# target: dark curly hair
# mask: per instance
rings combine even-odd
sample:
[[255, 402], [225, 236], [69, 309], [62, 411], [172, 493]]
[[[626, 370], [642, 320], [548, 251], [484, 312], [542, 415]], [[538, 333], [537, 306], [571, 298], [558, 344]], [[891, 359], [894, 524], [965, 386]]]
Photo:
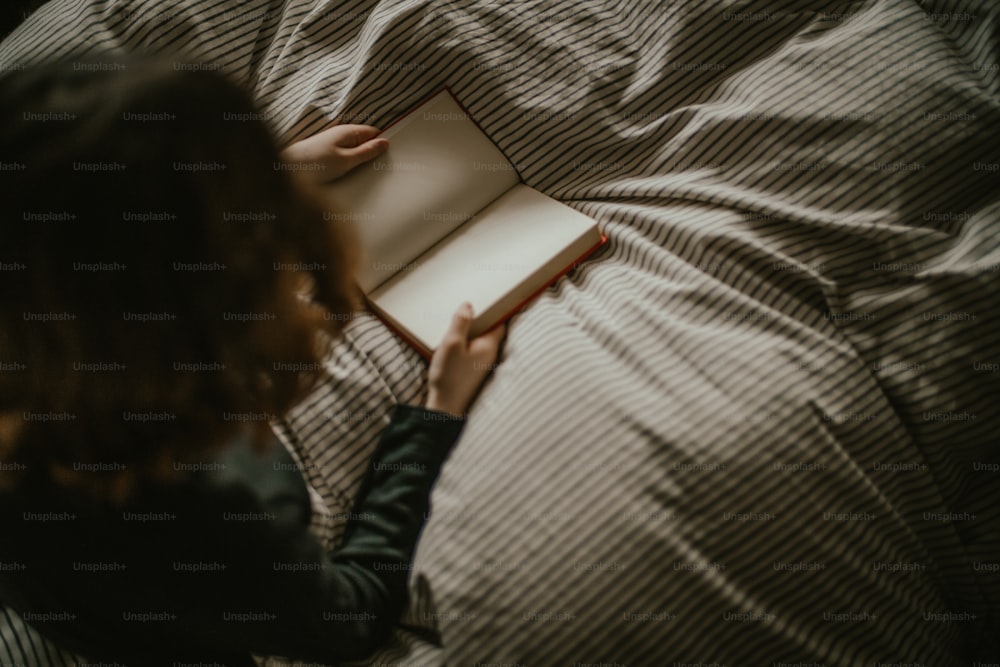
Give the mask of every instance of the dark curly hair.
[[325, 220], [320, 206], [280, 161], [275, 140], [246, 91], [215, 73], [178, 71], [165, 62], [135, 61], [113, 67], [60, 62], [17, 72], [0, 80], [0, 279], [0, 462], [0, 484], [15, 485], [28, 476], [121, 502], [143, 477], [169, 478], [178, 461], [195, 461], [249, 425], [263, 439], [270, 419], [287, 411], [315, 381], [331, 336], [337, 336], [355, 308], [353, 235], [339, 223]]

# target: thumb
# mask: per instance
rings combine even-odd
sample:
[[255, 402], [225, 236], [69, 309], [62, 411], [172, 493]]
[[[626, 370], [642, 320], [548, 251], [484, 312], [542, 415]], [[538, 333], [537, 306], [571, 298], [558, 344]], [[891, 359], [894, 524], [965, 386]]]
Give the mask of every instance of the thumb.
[[468, 302], [464, 302], [457, 309], [452, 318], [446, 337], [456, 339], [460, 339], [463, 343], [468, 341], [468, 337], [473, 317], [473, 310], [472, 305]]

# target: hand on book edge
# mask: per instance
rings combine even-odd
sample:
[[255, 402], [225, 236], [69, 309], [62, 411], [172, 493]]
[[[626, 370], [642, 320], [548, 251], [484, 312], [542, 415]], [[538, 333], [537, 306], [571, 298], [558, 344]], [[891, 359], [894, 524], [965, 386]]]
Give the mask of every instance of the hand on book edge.
[[440, 344], [433, 355], [428, 372], [428, 396], [424, 407], [458, 416], [464, 416], [486, 379], [495, 367], [501, 344], [506, 332], [505, 323], [473, 339], [469, 340], [469, 332], [473, 319], [472, 305], [464, 302], [457, 310]]
[[309, 166], [301, 172], [313, 175], [320, 184], [340, 177], [357, 167], [376, 158], [390, 146], [388, 140], [377, 137], [379, 129], [371, 126], [348, 124], [334, 126], [308, 138], [290, 145], [282, 151], [281, 156], [285, 162]]

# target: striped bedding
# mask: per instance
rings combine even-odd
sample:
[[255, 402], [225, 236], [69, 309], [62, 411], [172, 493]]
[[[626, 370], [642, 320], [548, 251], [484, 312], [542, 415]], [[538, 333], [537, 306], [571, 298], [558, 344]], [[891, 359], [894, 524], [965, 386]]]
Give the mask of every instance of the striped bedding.
[[[1000, 360], [1000, 6], [992, 0], [784, 0], [507, 0], [347, 0], [54, 0], [0, 46], [0, 62], [6, 70], [84, 48], [93, 64], [110, 50], [172, 52], [178, 67], [219, 69], [249, 85], [282, 142], [309, 136], [334, 120], [382, 125], [447, 83], [532, 186], [597, 219], [611, 242], [513, 320], [502, 357], [441, 477], [412, 571], [413, 604], [391, 645], [367, 665], [921, 665], [947, 667], [1000, 659], [994, 632], [1000, 622], [1000, 512], [998, 508]], [[316, 531], [332, 546], [337, 542], [368, 456], [394, 402], [421, 399], [423, 361], [370, 316], [360, 315], [333, 349], [325, 383], [276, 428], [299, 457], [316, 493]], [[7, 612], [0, 634], [0, 664], [71, 664]]]

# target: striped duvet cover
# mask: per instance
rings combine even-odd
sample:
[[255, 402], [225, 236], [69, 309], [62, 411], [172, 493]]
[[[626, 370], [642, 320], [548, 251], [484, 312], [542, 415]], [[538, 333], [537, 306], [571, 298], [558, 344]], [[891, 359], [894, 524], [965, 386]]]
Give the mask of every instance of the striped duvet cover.
[[[584, 665], [919, 665], [947, 667], [1000, 659], [994, 633], [1000, 621], [1000, 448], [1000, 333], [1000, 6], [991, 0], [745, 1], [453, 1], [193, 0], [187, 2], [56, 0], [42, 8], [0, 46], [0, 62], [10, 69], [61, 53], [148, 50], [176, 54], [176, 67], [220, 69], [250, 86], [283, 143], [308, 136], [335, 120], [383, 125], [446, 83], [532, 186], [597, 219], [611, 243], [513, 319], [502, 357], [437, 485], [411, 577], [413, 603], [391, 646], [365, 664], [538, 667]], [[325, 383], [276, 428], [301, 460], [315, 492], [317, 533], [336, 545], [369, 456], [394, 402], [421, 400], [424, 362], [375, 319], [362, 314], [333, 349]], [[0, 660], [12, 664], [73, 664], [5, 611]]]

